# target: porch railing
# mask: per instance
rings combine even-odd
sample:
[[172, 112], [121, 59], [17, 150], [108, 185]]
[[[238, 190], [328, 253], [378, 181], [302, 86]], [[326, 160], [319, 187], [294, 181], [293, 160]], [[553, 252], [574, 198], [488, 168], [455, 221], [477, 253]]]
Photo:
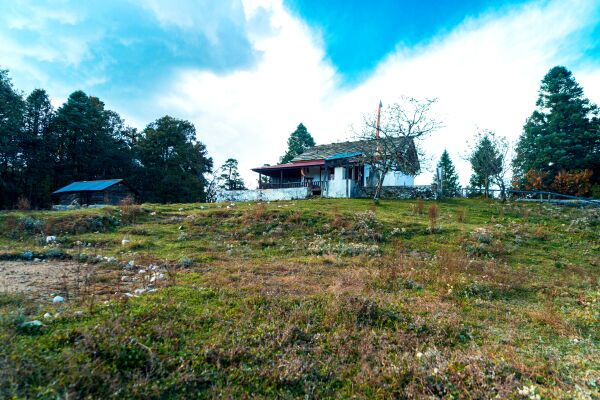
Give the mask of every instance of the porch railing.
[[327, 181], [313, 181], [305, 180], [307, 181], [287, 182], [280, 183], [262, 182], [259, 183], [259, 189], [277, 189], [290, 188], [309, 187], [312, 189], [323, 189], [327, 183]]

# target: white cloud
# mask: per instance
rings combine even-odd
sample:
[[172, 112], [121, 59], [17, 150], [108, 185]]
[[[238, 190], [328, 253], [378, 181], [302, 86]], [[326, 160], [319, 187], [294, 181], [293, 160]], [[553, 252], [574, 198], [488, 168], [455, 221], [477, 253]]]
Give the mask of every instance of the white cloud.
[[[585, 44], [590, 42], [590, 28], [598, 21], [599, 7], [594, 0], [574, 0], [536, 3], [512, 9], [501, 15], [491, 14], [468, 20], [448, 34], [417, 48], [399, 48], [380, 63], [369, 79], [353, 89], [341, 89], [339, 74], [326, 59], [320, 38], [307, 25], [290, 14], [279, 1], [244, 2], [246, 17], [249, 21], [259, 12], [269, 11], [271, 34], [250, 35], [251, 42], [263, 57], [253, 69], [222, 75], [196, 70], [180, 70], [167, 97], [162, 95], [159, 100], [163, 109], [188, 118], [195, 122], [201, 140], [206, 143], [217, 164], [229, 157], [239, 158], [242, 175], [250, 186], [254, 186], [257, 176], [248, 170], [265, 162], [274, 163], [284, 151], [287, 137], [299, 122], [303, 122], [319, 143], [348, 139], [349, 125], [358, 121], [362, 113], [374, 110], [379, 100], [389, 103], [403, 95], [439, 98], [437, 112], [446, 126], [426, 143], [426, 149], [436, 160], [446, 147], [458, 165], [462, 181], [466, 182], [470, 174], [468, 165], [459, 158], [465, 153], [466, 143], [479, 127], [490, 129], [513, 140], [517, 139], [524, 121], [534, 108], [540, 81], [551, 66], [563, 64], [572, 69], [593, 101], [600, 102], [600, 70], [591, 66], [578, 70]], [[431, 173], [425, 173], [416, 179], [421, 183], [430, 183]]]

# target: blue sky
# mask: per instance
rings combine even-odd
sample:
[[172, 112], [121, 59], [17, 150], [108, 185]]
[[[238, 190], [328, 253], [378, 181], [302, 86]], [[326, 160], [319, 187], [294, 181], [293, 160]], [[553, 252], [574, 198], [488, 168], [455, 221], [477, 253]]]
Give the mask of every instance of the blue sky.
[[[491, 129], [513, 141], [533, 108], [539, 82], [549, 68], [560, 63], [571, 69], [592, 101], [600, 102], [600, 3], [596, 0], [495, 1], [491, 0], [441, 1], [427, 0], [391, 1], [221, 0], [107, 0], [100, 2], [24, 0], [0, 3], [0, 68], [9, 69], [15, 85], [26, 93], [39, 86], [47, 90], [58, 107], [71, 92], [80, 89], [97, 96], [124, 117], [129, 124], [140, 128], [166, 114], [191, 120], [218, 163], [229, 157], [239, 158], [243, 176], [252, 184], [256, 177], [248, 169], [266, 162], [273, 163], [284, 150], [286, 138], [299, 122], [304, 122], [319, 143], [348, 139], [363, 114], [372, 111], [380, 99], [387, 105], [403, 95], [439, 98], [436, 114], [446, 127], [423, 145], [433, 160], [447, 147], [458, 165], [462, 180], [468, 180], [469, 170], [463, 160], [465, 144], [477, 129]], [[419, 179], [426, 184], [431, 177], [425, 172]]]
[[289, 0], [285, 2], [291, 11], [321, 32], [327, 56], [343, 76], [346, 83], [353, 84], [368, 76], [381, 60], [398, 46], [413, 47], [449, 32], [467, 18], [472, 18], [490, 11], [501, 12], [526, 1], [477, 0], [449, 1], [429, 0], [410, 0], [354, 1], [350, 2], [341, 0], [327, 1]]

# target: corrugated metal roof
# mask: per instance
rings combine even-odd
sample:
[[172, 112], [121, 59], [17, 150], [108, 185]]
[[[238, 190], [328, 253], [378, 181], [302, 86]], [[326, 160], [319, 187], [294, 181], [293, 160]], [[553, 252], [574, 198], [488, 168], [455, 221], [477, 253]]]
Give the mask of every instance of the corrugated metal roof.
[[122, 179], [113, 179], [109, 180], [103, 180], [87, 181], [73, 182], [70, 184], [53, 192], [55, 194], [70, 192], [95, 191], [101, 191], [122, 181]]
[[337, 153], [331, 156], [330, 156], [325, 159], [326, 161], [330, 161], [340, 159], [355, 157], [360, 156], [364, 153], [361, 152], [344, 152], [340, 153]]

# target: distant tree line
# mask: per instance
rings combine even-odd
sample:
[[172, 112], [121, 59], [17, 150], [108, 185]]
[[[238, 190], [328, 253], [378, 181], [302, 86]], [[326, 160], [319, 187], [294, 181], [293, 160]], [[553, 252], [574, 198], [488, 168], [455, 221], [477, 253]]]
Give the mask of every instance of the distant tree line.
[[19, 201], [35, 208], [48, 207], [51, 203], [51, 192], [73, 181], [118, 178], [126, 178], [139, 192], [142, 200], [150, 202], [181, 202], [204, 201], [206, 197], [206, 174], [211, 172], [213, 163], [207, 152], [205, 145], [197, 140], [195, 126], [190, 122], [166, 116], [151, 123], [142, 131], [126, 126], [122, 118], [115, 112], [107, 109], [100, 99], [80, 91], [73, 92], [64, 104], [55, 110], [50, 101], [47, 92], [42, 89], [35, 89], [26, 97], [14, 88], [6, 70], [0, 70], [0, 208], [14, 207]]

